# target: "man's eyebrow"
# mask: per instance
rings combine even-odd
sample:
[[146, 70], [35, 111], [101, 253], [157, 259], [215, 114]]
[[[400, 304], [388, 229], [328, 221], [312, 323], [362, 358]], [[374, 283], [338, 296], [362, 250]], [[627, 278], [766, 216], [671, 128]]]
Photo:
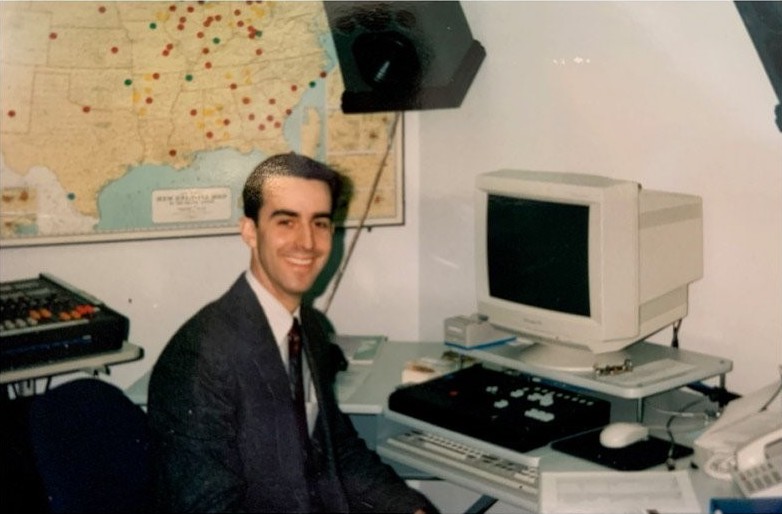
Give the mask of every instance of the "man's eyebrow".
[[[277, 209], [271, 213], [271, 217], [283, 216], [296, 217], [296, 218], [301, 217], [301, 213], [292, 210], [286, 209]], [[317, 212], [313, 214], [313, 219], [319, 219], [324, 218], [331, 219], [332, 217], [331, 212]]]

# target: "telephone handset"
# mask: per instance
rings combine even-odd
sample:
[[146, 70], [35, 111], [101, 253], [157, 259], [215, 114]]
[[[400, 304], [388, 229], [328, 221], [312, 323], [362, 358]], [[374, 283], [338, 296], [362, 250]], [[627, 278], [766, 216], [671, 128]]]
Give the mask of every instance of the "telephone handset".
[[782, 496], [782, 428], [778, 428], [751, 441], [737, 450], [735, 457], [736, 461], [733, 476], [741, 491], [748, 497], [761, 497]]

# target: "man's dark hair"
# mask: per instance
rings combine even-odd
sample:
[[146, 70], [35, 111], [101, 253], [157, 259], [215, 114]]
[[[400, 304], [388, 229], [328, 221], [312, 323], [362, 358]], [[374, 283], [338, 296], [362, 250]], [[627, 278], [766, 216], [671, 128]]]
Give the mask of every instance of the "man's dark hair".
[[295, 177], [323, 181], [329, 188], [331, 196], [331, 214], [333, 218], [338, 207], [338, 203], [342, 194], [344, 177], [340, 173], [326, 165], [303, 155], [290, 152], [269, 157], [258, 165], [247, 178], [243, 190], [243, 208], [245, 216], [252, 219], [257, 223], [259, 212], [263, 204], [263, 189], [266, 179], [270, 177]]

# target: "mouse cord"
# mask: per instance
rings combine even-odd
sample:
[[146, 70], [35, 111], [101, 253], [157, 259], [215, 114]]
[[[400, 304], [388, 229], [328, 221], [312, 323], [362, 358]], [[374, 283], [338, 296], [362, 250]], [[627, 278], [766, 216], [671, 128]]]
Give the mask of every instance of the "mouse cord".
[[675, 470], [675, 465], [674, 452], [676, 447], [676, 443], [672, 427], [673, 422], [678, 416], [683, 414], [695, 405], [703, 401], [703, 398], [698, 398], [688, 403], [680, 409], [678, 413], [670, 416], [666, 423], [665, 427], [670, 443], [666, 460], [666, 466], [669, 471]]

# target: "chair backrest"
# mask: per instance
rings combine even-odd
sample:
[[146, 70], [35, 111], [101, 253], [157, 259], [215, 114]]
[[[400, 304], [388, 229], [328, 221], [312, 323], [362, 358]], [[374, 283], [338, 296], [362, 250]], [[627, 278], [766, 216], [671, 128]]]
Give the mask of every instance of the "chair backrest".
[[29, 427], [34, 459], [52, 512], [142, 512], [148, 505], [151, 472], [150, 465], [149, 437], [146, 414], [117, 387], [98, 379], [78, 379], [61, 385], [34, 399], [30, 407]]

